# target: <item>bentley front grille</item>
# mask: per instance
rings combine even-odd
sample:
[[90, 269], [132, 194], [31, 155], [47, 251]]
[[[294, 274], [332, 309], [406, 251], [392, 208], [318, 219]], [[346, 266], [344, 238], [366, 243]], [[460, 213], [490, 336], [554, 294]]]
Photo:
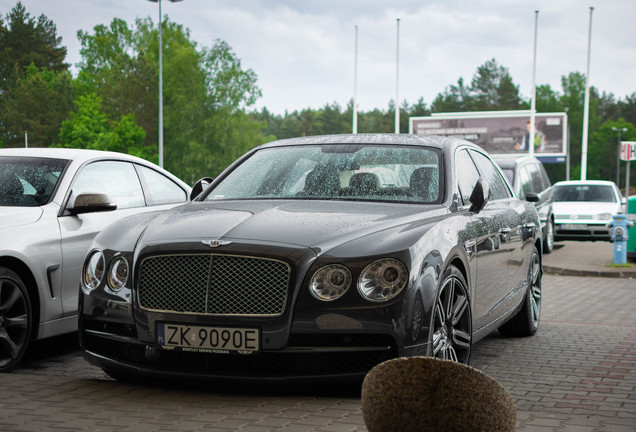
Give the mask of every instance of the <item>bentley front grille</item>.
[[138, 287], [140, 306], [145, 309], [159, 311], [220, 315], [277, 316], [283, 313], [285, 305], [290, 276], [290, 268], [286, 263], [271, 259], [215, 254], [193, 254], [189, 255], [172, 255], [148, 257], [143, 260], [140, 267]]

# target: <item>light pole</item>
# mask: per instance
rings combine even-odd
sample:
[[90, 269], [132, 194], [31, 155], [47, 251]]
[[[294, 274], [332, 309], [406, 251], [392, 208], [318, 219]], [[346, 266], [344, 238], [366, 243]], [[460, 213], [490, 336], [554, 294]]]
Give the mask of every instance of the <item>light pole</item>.
[[588, 43], [587, 66], [585, 91], [583, 124], [582, 139], [581, 166], [581, 180], [586, 180], [587, 172], [587, 159], [588, 139], [589, 117], [590, 86], [590, 65], [591, 43], [592, 21], [592, 16], [594, 8], [590, 7], [589, 31], [588, 34]]
[[354, 83], [353, 104], [353, 108], [352, 131], [353, 134], [357, 134], [357, 127], [358, 123], [357, 114], [357, 70], [358, 48], [358, 27], [359, 26], [355, 25], [355, 43], [354, 66]]
[[[158, 146], [159, 166], [163, 168], [163, 100], [162, 77], [162, 23], [161, 4], [161, 0], [150, 0], [148, 1], [158, 3], [159, 13], [159, 86], [159, 114], [158, 137]], [[183, 0], [168, 0], [173, 3], [181, 1]]]
[[397, 24], [396, 61], [396, 88], [395, 111], [395, 133], [398, 134], [400, 133], [400, 117], [399, 94], [399, 24], [400, 20], [399, 18], [396, 20]]
[[617, 143], [617, 157], [616, 162], [617, 160], [616, 168], [617, 172], [616, 173], [616, 182], [617, 186], [621, 186], [619, 181], [620, 177], [620, 167], [621, 137], [621, 133], [623, 132], [627, 132], [627, 128], [623, 128], [611, 127], [612, 131], [618, 132]]

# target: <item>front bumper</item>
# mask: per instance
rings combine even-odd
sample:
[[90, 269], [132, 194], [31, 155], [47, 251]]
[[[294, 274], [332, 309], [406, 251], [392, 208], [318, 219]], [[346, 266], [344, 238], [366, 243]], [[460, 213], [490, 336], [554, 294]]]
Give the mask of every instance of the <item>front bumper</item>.
[[[147, 329], [131, 320], [132, 316], [124, 305], [101, 300], [82, 294], [79, 325], [80, 345], [86, 359], [114, 376], [159, 377], [198, 380], [265, 381], [301, 379], [361, 378], [374, 366], [386, 360], [401, 356], [426, 355], [428, 351], [427, 342], [405, 348], [389, 319], [388, 323], [377, 321], [372, 317], [394, 315], [398, 305], [380, 310], [372, 310], [316, 316], [307, 315], [294, 322], [283, 347], [276, 349], [263, 348], [259, 354], [248, 355], [168, 350], [159, 347], [147, 333]], [[260, 327], [264, 339], [267, 334], [267, 324], [264, 320]], [[327, 329], [323, 328], [325, 321], [330, 321]]]
[[564, 222], [555, 221], [555, 240], [580, 240], [584, 241], [591, 240], [609, 241], [611, 236], [610, 230], [605, 223], [599, 224], [585, 223], [587, 224], [573, 224], [570, 222], [562, 223]]

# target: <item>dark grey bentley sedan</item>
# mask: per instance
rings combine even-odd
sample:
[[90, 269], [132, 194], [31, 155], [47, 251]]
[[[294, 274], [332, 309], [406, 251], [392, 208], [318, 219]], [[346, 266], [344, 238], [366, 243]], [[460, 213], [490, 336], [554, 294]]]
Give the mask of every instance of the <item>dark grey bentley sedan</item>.
[[189, 203], [167, 211], [132, 216], [111, 225], [96, 237], [84, 264], [80, 300], [80, 341], [85, 357], [114, 377], [171, 377], [205, 379], [271, 379], [362, 376], [373, 366], [392, 357], [423, 355], [468, 362], [473, 343], [496, 329], [507, 335], [532, 335], [538, 330], [541, 306], [541, 230], [534, 205], [515, 198], [499, 169], [482, 149], [464, 140], [410, 135], [361, 134], [308, 137], [277, 141], [256, 148], [236, 161]]

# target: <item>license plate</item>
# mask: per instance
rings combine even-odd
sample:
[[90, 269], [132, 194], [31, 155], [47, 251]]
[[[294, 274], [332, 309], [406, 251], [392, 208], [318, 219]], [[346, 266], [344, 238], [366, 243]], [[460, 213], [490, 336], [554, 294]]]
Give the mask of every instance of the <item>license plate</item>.
[[180, 349], [184, 351], [203, 352], [208, 352], [222, 354], [257, 354], [260, 350], [260, 329], [251, 328], [215, 327], [165, 323], [157, 323], [157, 342], [163, 349]]
[[585, 230], [587, 229], [587, 225], [585, 224], [562, 224], [561, 227], [561, 229], [566, 230]]

